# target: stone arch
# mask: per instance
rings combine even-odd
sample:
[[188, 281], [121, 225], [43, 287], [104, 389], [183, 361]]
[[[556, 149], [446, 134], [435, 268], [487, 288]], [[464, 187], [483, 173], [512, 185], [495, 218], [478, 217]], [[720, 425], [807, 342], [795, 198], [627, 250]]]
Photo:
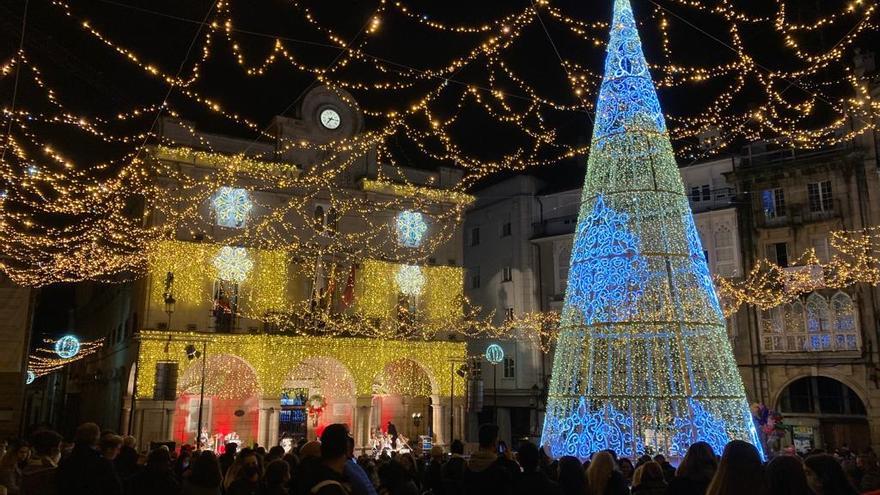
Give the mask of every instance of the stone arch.
[[[302, 359], [298, 362], [286, 373], [282, 386], [291, 381], [298, 379], [303, 380], [320, 378], [328, 381], [331, 377], [338, 378], [333, 385], [339, 386], [335, 390], [347, 392], [345, 393], [352, 396], [357, 396], [357, 385], [353, 374], [349, 368], [343, 363], [335, 358], [327, 356], [309, 356]], [[316, 377], [308, 377], [311, 371], [315, 371]]]
[[[257, 371], [245, 358], [232, 354], [209, 354], [206, 361], [205, 376], [205, 391], [206, 395], [212, 395], [216, 392], [230, 398], [240, 398], [245, 396], [259, 396], [262, 389]], [[202, 366], [202, 357], [194, 360], [181, 372], [177, 386], [179, 394], [189, 393], [196, 394], [200, 393]]]
[[804, 378], [817, 377], [822, 377], [835, 380], [846, 386], [854, 392], [865, 408], [868, 415], [870, 415], [869, 406], [869, 402], [867, 399], [867, 393], [861, 386], [850, 379], [849, 377], [832, 373], [822, 373], [818, 374], [799, 374], [789, 379], [776, 389], [773, 394], [772, 401], [773, 407], [778, 411], [783, 392], [791, 385], [795, 382]]
[[[412, 357], [401, 357], [384, 362], [382, 367], [374, 378], [373, 390], [374, 394], [384, 388], [385, 393], [397, 393], [401, 395], [410, 395], [429, 396], [439, 394], [439, 388], [436, 379], [429, 368]], [[407, 391], [404, 387], [410, 387]], [[413, 392], [411, 393], [399, 393], [401, 392]]]

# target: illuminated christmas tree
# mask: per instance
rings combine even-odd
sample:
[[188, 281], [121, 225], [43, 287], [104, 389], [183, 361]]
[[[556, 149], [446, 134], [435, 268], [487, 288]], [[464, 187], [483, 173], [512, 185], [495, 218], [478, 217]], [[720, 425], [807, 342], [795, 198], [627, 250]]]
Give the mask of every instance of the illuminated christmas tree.
[[741, 439], [758, 445], [756, 433], [727, 334], [726, 327], [677, 167], [666, 125], [643, 52], [629, 0], [615, 0], [603, 82], [600, 89], [581, 207], [572, 250], [571, 263], [559, 337], [555, 355], [542, 440], [554, 456], [573, 455], [582, 459], [599, 450], [612, 449], [621, 455], [634, 456], [647, 451], [682, 457], [693, 442], [706, 441], [720, 454], [727, 441]]

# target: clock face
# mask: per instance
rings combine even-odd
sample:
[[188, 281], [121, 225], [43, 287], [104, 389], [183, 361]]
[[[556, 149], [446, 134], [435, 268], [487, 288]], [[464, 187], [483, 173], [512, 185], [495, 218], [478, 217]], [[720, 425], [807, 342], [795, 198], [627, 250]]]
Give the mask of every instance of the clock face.
[[332, 130], [338, 128], [341, 123], [341, 119], [337, 111], [330, 108], [328, 108], [321, 111], [319, 116], [321, 124], [326, 128]]

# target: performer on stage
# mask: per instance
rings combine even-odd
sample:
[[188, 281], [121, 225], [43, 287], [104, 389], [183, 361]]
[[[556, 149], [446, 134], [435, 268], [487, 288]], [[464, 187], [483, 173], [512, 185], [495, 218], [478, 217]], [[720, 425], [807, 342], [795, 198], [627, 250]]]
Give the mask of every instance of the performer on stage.
[[397, 449], [398, 432], [395, 425], [390, 421], [388, 421], [387, 426], [387, 433], [391, 438], [392, 442], [391, 444], [393, 449]]

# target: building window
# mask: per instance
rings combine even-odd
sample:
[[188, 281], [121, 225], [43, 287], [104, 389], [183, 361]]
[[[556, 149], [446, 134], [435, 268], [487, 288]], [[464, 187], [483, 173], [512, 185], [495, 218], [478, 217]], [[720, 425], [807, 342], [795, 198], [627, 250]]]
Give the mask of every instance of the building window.
[[787, 244], [783, 242], [781, 243], [773, 243], [767, 244], [767, 251], [766, 256], [769, 261], [776, 264], [781, 267], [787, 267], [788, 265]]
[[503, 360], [503, 378], [515, 378], [515, 360], [510, 357], [505, 357]]
[[797, 300], [789, 304], [763, 311], [761, 327], [763, 351], [769, 352], [855, 351], [859, 349], [857, 321], [855, 306], [850, 296], [843, 292], [838, 292], [828, 301], [822, 294], [814, 293], [806, 298], [806, 303]]
[[475, 227], [471, 229], [470, 244], [472, 246], [476, 246], [480, 244], [480, 231], [479, 227]]
[[711, 199], [711, 190], [709, 185], [703, 185], [701, 186], [702, 196], [702, 201], [710, 201]]
[[503, 267], [502, 272], [502, 280], [503, 282], [507, 282], [512, 281], [512, 271], [511, 266], [507, 265]]
[[786, 210], [784, 193], [782, 188], [775, 188], [762, 191], [762, 205], [766, 219], [770, 219], [782, 217], [786, 216]]
[[470, 274], [470, 284], [472, 289], [479, 289], [481, 284], [480, 271], [480, 267], [472, 267]]
[[514, 308], [510, 307], [509, 307], [505, 309], [505, 321], [512, 321], [514, 318]]
[[503, 237], [511, 236], [512, 232], [512, 226], [511, 222], [506, 222], [502, 224], [501, 235]]
[[691, 187], [690, 196], [691, 201], [694, 202], [699, 202], [701, 197], [700, 190], [701, 189], [697, 186], [693, 186], [695, 187]]
[[733, 276], [735, 272], [734, 245], [732, 232], [727, 226], [723, 225], [714, 232], [715, 269], [718, 274], [725, 277]]
[[811, 212], [827, 212], [832, 210], [832, 198], [831, 181], [824, 181], [822, 182], [808, 184], [808, 191], [809, 207]]

